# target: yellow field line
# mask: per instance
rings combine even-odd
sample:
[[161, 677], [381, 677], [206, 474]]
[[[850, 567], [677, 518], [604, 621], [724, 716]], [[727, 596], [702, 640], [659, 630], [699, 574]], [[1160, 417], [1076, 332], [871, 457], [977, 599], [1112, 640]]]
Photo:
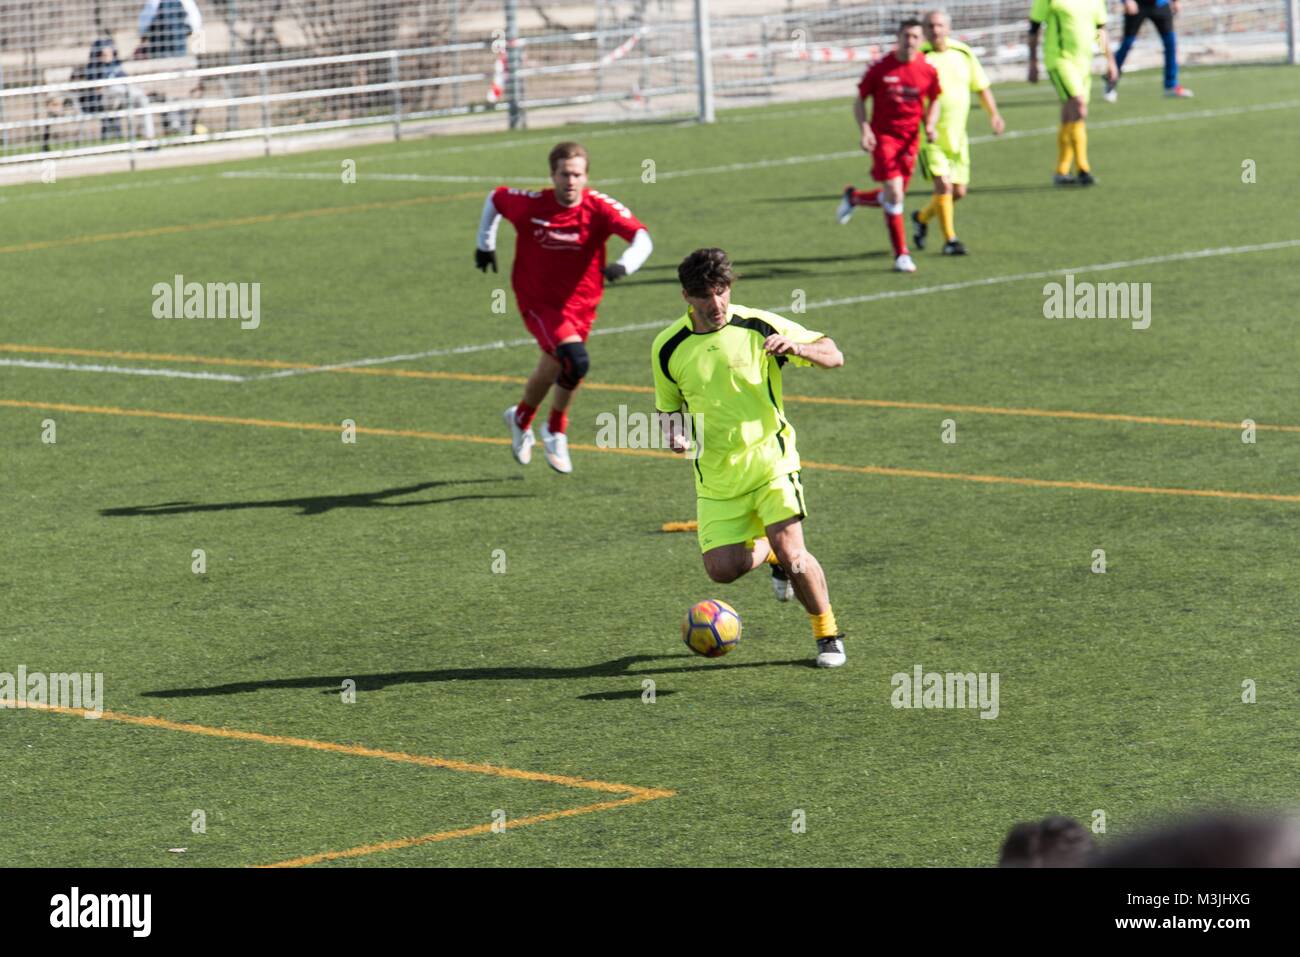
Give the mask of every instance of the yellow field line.
[[[963, 481], [987, 484], [1005, 484], [1025, 487], [1066, 489], [1293, 503], [1300, 503], [1300, 494], [1287, 494], [1123, 485], [1070, 480], [1051, 480], [875, 466], [860, 466], [804, 461], [803, 468], [869, 475]], [[339, 433], [342, 426], [330, 423], [299, 422], [135, 409], [0, 399], [0, 406], [15, 408], [149, 418], [219, 424], [331, 432]], [[510, 445], [508, 438], [402, 429], [356, 426], [356, 434], [416, 438], [425, 440], [500, 445]], [[571, 442], [569, 449], [664, 459], [681, 458], [673, 453], [659, 450], [611, 448]]]
[[[375, 758], [436, 768], [630, 795], [617, 800], [599, 802], [575, 808], [506, 820], [502, 826], [511, 829], [675, 796], [676, 792], [666, 789], [650, 788], [459, 761], [338, 743], [177, 722], [151, 716], [139, 716], [103, 710], [98, 715], [99, 720], [114, 721], [144, 727], [164, 729], [215, 737]], [[493, 830], [493, 823], [359, 846], [339, 851], [328, 851], [259, 866], [273, 868], [300, 867], [331, 860], [355, 857], [488, 833]], [[93, 716], [87, 709], [26, 702], [3, 702], [2, 706], [15, 709], [34, 710], [85, 717]]]
[[[329, 374], [350, 374], [433, 380], [522, 384], [528, 380], [521, 376], [430, 370], [384, 369], [369, 367], [323, 368], [321, 364], [260, 359], [167, 354], [36, 346], [0, 342], [0, 352], [77, 356], [145, 361], [166, 361], [213, 365], [281, 369], [318, 369]], [[962, 404], [793, 395], [785, 395], [786, 402], [854, 407], [980, 414], [1235, 430], [1242, 429], [1241, 422], [1147, 415]], [[584, 381], [583, 388], [589, 390], [643, 394], [654, 394], [650, 386]], [[1300, 425], [1256, 423], [1255, 430], [1300, 433]]]
[[[637, 795], [644, 799], [674, 796], [674, 792], [617, 783], [496, 766], [310, 739], [291, 737], [172, 721], [152, 716], [139, 716], [104, 710], [100, 715], [101, 720], [222, 738], [374, 758], [462, 772], [538, 782], [612, 793]], [[4, 705], [12, 708], [44, 711], [86, 717], [88, 710], [40, 703], [12, 702]]]
[[93, 234], [24, 243], [0, 247], [0, 254], [15, 253], [140, 238], [145, 238], [206, 230], [228, 228], [304, 219], [330, 215], [453, 201], [481, 197], [481, 192], [459, 194], [413, 197], [402, 199], [247, 216], [196, 223], [163, 226], [109, 233]]
[[[487, 823], [471, 827], [364, 845], [341, 851], [330, 851], [287, 860], [261, 866], [265, 868], [286, 868], [306, 866], [327, 861], [364, 856], [376, 853], [401, 849], [453, 839], [482, 835], [492, 831], [493, 824]], [[511, 829], [559, 819], [593, 813], [670, 796], [672, 791], [659, 794], [635, 795], [631, 797], [612, 801], [607, 801], [559, 811], [543, 813], [516, 819], [507, 819], [500, 827]]]

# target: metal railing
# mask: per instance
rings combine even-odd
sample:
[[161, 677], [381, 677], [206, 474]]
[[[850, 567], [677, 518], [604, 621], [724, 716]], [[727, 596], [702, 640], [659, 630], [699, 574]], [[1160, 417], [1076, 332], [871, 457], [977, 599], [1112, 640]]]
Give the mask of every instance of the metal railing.
[[[529, 36], [498, 34], [457, 43], [157, 71], [95, 80], [72, 80], [0, 89], [0, 165], [124, 152], [134, 159], [139, 151], [225, 141], [261, 139], [268, 154], [273, 136], [386, 123], [399, 139], [405, 122], [501, 110], [520, 126], [530, 110], [618, 102], [644, 115], [656, 109], [692, 112], [698, 90], [695, 20], [642, 21], [597, 30]], [[853, 79], [892, 42], [893, 23], [918, 4], [885, 3], [710, 19], [712, 89], [762, 94], [780, 86]], [[1288, 35], [1288, 14], [1297, 0], [1225, 0], [1184, 12], [1178, 23], [1184, 57], [1282, 59]], [[1008, 0], [948, 0], [956, 35], [972, 44], [990, 67], [1024, 63], [1025, 4]]]

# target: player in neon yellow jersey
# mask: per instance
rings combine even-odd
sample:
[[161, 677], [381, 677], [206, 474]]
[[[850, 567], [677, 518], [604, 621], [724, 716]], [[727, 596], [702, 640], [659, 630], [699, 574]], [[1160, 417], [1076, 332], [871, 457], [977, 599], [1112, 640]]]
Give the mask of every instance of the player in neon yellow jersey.
[[[1106, 60], [1106, 79], [1113, 84], [1118, 76], [1115, 60], [1110, 50], [1105, 29], [1106, 17], [1105, 0], [1033, 0], [1030, 14], [1028, 79], [1031, 84], [1039, 81], [1037, 50], [1040, 28], [1046, 24], [1043, 46], [1044, 66], [1062, 102], [1061, 125], [1058, 134], [1058, 161], [1054, 181], [1058, 185], [1091, 185], [1095, 182], [1088, 159], [1085, 121], [1090, 92], [1093, 43], [1095, 37]], [[1072, 163], [1078, 168], [1078, 178], [1070, 175]]]
[[779, 601], [795, 596], [809, 614], [818, 649], [816, 665], [835, 668], [846, 662], [843, 641], [830, 604], [825, 575], [818, 561], [805, 547], [802, 522], [806, 515], [795, 433], [783, 409], [782, 368], [788, 364], [832, 368], [843, 365], [843, 356], [831, 339], [772, 312], [733, 304], [729, 298], [734, 277], [730, 261], [722, 249], [697, 249], [680, 263], [678, 273], [688, 311], [656, 336], [651, 353], [656, 405], [668, 449], [685, 453], [690, 442], [677, 414], [686, 411], [700, 424], [693, 468], [697, 497], [698, 538], [706, 571], [713, 581], [727, 584], [766, 564], [771, 565]]
[[972, 92], [978, 93], [987, 112], [995, 135], [1001, 135], [1005, 127], [983, 68], [969, 46], [950, 37], [950, 21], [946, 11], [936, 10], [926, 14], [923, 23], [927, 42], [921, 48], [925, 58], [938, 72], [942, 90], [936, 140], [921, 146], [920, 159], [923, 173], [933, 181], [934, 193], [930, 204], [912, 216], [914, 227], [913, 240], [918, 249], [923, 249], [930, 220], [938, 215], [945, 238], [944, 255], [964, 255], [967, 251], [956, 235], [954, 223], [954, 204], [966, 195], [970, 179], [970, 151], [967, 124]]

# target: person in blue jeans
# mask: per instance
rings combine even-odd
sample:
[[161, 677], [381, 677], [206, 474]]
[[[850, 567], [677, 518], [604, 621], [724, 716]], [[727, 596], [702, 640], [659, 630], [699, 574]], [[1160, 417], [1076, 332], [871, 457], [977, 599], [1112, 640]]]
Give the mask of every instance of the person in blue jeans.
[[1115, 55], [1118, 72], [1114, 82], [1106, 81], [1103, 99], [1113, 104], [1118, 98], [1117, 86], [1126, 59], [1135, 42], [1143, 22], [1149, 19], [1158, 31], [1164, 48], [1164, 83], [1165, 97], [1188, 98], [1193, 96], [1192, 92], [1181, 85], [1178, 80], [1177, 45], [1173, 19], [1180, 11], [1180, 0], [1124, 0], [1124, 32], [1121, 44]]

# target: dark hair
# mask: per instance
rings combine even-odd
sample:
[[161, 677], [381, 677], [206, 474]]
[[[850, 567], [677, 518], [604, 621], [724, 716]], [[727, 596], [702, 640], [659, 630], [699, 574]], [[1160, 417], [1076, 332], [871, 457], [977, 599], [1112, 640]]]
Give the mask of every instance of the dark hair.
[[999, 867], [1080, 867], [1085, 865], [1095, 846], [1092, 835], [1082, 824], [1068, 817], [1052, 816], [1036, 822], [1023, 822], [1015, 825], [1005, 839], [999, 854]]
[[1295, 822], [1279, 814], [1254, 815], [1237, 812], [1218, 812], [1184, 819], [1146, 831], [1107, 847], [1090, 866], [1097, 867], [1223, 868], [1228, 867], [1300, 867], [1300, 831]]
[[552, 149], [548, 158], [550, 170], [553, 174], [562, 160], [578, 157], [583, 158], [589, 167], [590, 163], [587, 151], [582, 145], [576, 142], [561, 142]]
[[730, 260], [724, 250], [718, 248], [701, 248], [694, 251], [682, 260], [678, 267], [678, 276], [683, 289], [690, 295], [696, 297], [703, 297], [717, 289], [730, 287], [736, 279]]
[[899, 34], [913, 27], [924, 29], [922, 22], [918, 19], [914, 17], [910, 17], [901, 21], [898, 31]]

